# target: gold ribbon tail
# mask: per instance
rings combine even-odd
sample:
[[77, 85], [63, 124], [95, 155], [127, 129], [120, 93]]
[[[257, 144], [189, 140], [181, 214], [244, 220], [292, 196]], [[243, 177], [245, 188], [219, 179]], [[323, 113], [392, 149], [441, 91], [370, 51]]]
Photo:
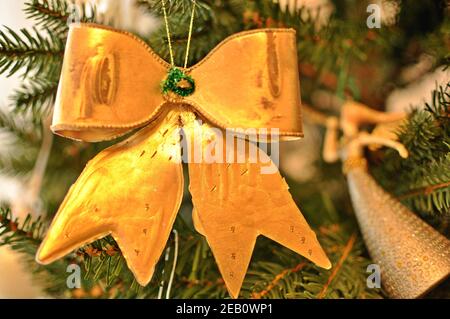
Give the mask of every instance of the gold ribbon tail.
[[[259, 156], [256, 160], [249, 151], [250, 145], [257, 146], [248, 141], [235, 138], [234, 147], [230, 147], [229, 141], [224, 141], [223, 135], [206, 124], [200, 125], [195, 122], [189, 126], [185, 126], [184, 132], [192, 138], [188, 139], [191, 149], [197, 148], [198, 136], [203, 136], [203, 156], [211, 156], [216, 158], [216, 162], [209, 164], [205, 159], [199, 163], [193, 160], [194, 152], [190, 152], [189, 172], [190, 180], [190, 190], [194, 204], [193, 219], [197, 230], [205, 236], [212, 250], [229, 292], [234, 299], [238, 297], [252, 254], [257, 237], [263, 235], [277, 242], [314, 262], [319, 266], [327, 269], [331, 268], [331, 264], [316, 237], [299, 210], [288, 191], [288, 187], [275, 165], [266, 153], [259, 149]], [[242, 156], [237, 147], [238, 142], [245, 144], [245, 160], [236, 161], [236, 156]], [[263, 173], [263, 166], [270, 166], [276, 169], [271, 173]], [[217, 156], [223, 156], [222, 161], [218, 160]], [[232, 162], [227, 160], [233, 158]]]
[[77, 181], [71, 188], [59, 210], [37, 254], [37, 262], [48, 264], [78, 248], [110, 234], [117, 242], [130, 268], [141, 285], [146, 285], [150, 281], [156, 264], [166, 244], [182, 199], [183, 187], [183, 177], [180, 159], [180, 139], [177, 112], [171, 112], [158, 124], [150, 125], [123, 142], [104, 150], [89, 163]]

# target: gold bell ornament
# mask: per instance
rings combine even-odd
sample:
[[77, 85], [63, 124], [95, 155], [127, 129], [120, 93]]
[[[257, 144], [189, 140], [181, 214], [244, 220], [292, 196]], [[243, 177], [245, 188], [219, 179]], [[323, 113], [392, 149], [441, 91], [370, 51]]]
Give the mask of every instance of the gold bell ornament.
[[[348, 185], [355, 212], [366, 244], [370, 254], [376, 264], [380, 266], [382, 283], [389, 296], [393, 298], [417, 298], [422, 296], [450, 274], [450, 241], [418, 217], [398, 200], [381, 188], [368, 172], [367, 162], [363, 154], [364, 146], [386, 146], [397, 150], [402, 158], [406, 158], [409, 154], [403, 145], [394, 140], [360, 131], [358, 127], [362, 124], [387, 123], [400, 120], [406, 116], [401, 113], [391, 114], [374, 111], [363, 105], [353, 102], [345, 102], [340, 119], [334, 118], [328, 118], [326, 122], [327, 130], [324, 151], [324, 159], [329, 162], [333, 162], [341, 158], [344, 163], [344, 172], [347, 176]], [[339, 127], [344, 133], [343, 146], [339, 145], [338, 138]]]

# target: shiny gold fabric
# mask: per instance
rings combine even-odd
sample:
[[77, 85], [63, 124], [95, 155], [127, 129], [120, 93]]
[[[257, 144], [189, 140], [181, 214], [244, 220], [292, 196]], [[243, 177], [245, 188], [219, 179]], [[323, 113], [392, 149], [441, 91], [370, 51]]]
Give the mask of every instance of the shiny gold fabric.
[[[67, 46], [52, 128], [55, 133], [74, 139], [93, 142], [111, 139], [156, 120], [168, 101], [161, 93], [161, 84], [171, 66], [157, 56], [143, 41], [128, 33], [96, 25], [71, 26]], [[190, 105], [218, 128], [277, 128], [284, 137], [302, 137], [302, 129], [300, 93], [295, 32], [289, 29], [264, 29], [240, 33], [224, 40], [202, 61], [185, 71], [195, 79], [197, 89], [193, 95], [185, 98], [179, 98], [176, 102]]]
[[396, 299], [407, 299], [418, 298], [424, 295], [450, 275], [450, 241], [426, 223], [398, 200], [385, 191], [370, 175], [365, 167], [359, 167], [353, 166], [347, 173], [350, 194], [358, 221], [369, 252], [375, 264], [379, 266], [381, 271], [381, 282], [385, 290], [390, 297]]
[[[65, 137], [92, 142], [115, 138], [139, 127], [145, 127], [126, 140], [100, 153], [87, 166], [64, 200], [37, 255], [37, 260], [45, 264], [50, 263], [83, 245], [110, 234], [115, 238], [130, 268], [142, 286], [148, 283], [166, 243], [182, 199], [183, 181], [181, 158], [181, 138], [185, 136], [191, 153], [192, 136], [200, 129], [201, 135], [209, 136], [208, 141], [220, 142], [221, 138], [214, 129], [258, 128], [277, 129], [282, 137], [295, 138], [302, 136], [300, 109], [300, 96], [294, 31], [281, 29], [269, 29], [240, 33], [224, 41], [201, 62], [186, 71], [196, 82], [196, 93], [186, 98], [167, 96], [161, 93], [161, 82], [165, 78], [170, 67], [139, 39], [127, 33], [91, 24], [71, 27], [54, 114], [53, 131]], [[329, 269], [331, 265], [315, 236], [290, 196], [287, 186], [277, 169], [269, 175], [261, 175], [260, 168], [264, 165], [274, 165], [263, 152], [264, 163], [252, 160], [246, 155], [243, 163], [189, 163], [189, 170], [196, 228], [207, 237], [231, 295], [237, 298], [249, 263], [256, 237], [262, 234], [305, 256], [322, 267]]]
[[[276, 169], [273, 174], [262, 174], [262, 168], [276, 167], [269, 157], [261, 149], [258, 155], [250, 151], [250, 142], [243, 140], [226, 141], [221, 133], [213, 130], [208, 124], [199, 125], [194, 120], [183, 127], [191, 147], [196, 139], [191, 136], [199, 131], [205, 136], [202, 154], [208, 154], [209, 145], [216, 145], [215, 151], [222, 159], [209, 164], [206, 158], [199, 162], [190, 159], [189, 163], [190, 190], [194, 207], [193, 218], [197, 231], [205, 236], [217, 262], [220, 271], [231, 296], [237, 298], [250, 262], [256, 240], [259, 235], [263, 235], [304, 256], [322, 268], [330, 268], [331, 264], [316, 237], [299, 210], [288, 191], [289, 187]], [[236, 155], [242, 156], [244, 160], [227, 163], [226, 158]], [[245, 151], [239, 152], [239, 143], [243, 143]], [[223, 149], [220, 153], [217, 148]]]

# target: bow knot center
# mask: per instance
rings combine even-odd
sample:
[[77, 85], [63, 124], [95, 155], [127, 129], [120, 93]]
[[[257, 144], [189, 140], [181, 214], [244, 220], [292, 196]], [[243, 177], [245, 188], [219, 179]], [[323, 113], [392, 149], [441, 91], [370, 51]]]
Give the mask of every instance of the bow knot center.
[[174, 67], [169, 70], [167, 78], [163, 81], [162, 86], [162, 90], [165, 95], [172, 93], [182, 97], [186, 97], [193, 94], [196, 88], [194, 79], [190, 76], [186, 74], [183, 70]]

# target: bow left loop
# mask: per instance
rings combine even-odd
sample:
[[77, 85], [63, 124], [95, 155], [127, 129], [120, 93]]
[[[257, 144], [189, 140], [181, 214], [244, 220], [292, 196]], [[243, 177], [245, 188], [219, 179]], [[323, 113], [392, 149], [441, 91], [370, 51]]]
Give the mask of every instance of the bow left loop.
[[91, 142], [96, 142], [113, 139], [154, 120], [165, 101], [160, 90], [160, 82], [166, 75], [168, 66], [145, 45], [142, 40], [131, 38], [128, 34], [99, 27], [94, 28], [74, 26], [70, 29], [60, 83], [56, 100], [52, 129], [56, 134], [73, 139]]

